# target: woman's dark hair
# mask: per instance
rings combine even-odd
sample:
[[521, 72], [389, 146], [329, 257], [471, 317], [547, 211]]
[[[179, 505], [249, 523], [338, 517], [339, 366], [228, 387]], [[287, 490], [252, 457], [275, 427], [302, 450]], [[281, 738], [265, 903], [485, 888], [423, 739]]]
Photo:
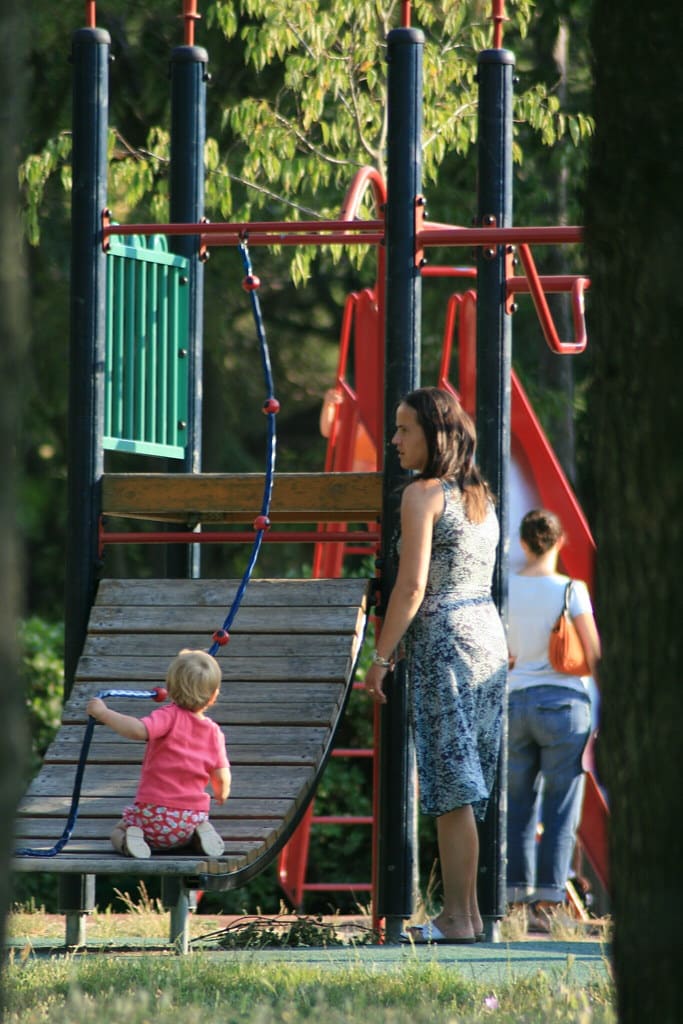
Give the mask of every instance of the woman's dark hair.
[[428, 454], [426, 466], [418, 478], [425, 479], [436, 478], [454, 480], [463, 494], [467, 517], [472, 522], [479, 523], [484, 520], [492, 496], [488, 486], [475, 464], [476, 432], [473, 421], [450, 392], [435, 387], [424, 387], [411, 392], [402, 399], [402, 403], [416, 411], [417, 420], [425, 435]]
[[556, 514], [545, 509], [533, 509], [524, 516], [520, 525], [520, 538], [527, 546], [532, 554], [540, 557], [549, 550], [564, 536], [564, 532], [561, 521]]

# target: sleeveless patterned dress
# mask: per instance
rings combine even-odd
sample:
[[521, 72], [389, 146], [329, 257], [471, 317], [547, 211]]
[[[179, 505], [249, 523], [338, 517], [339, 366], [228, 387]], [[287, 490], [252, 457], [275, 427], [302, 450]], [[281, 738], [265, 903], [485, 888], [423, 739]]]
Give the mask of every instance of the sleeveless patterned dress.
[[410, 703], [416, 754], [422, 813], [434, 816], [471, 804], [477, 820], [483, 820], [497, 768], [504, 706], [507, 666], [507, 645], [503, 626], [491, 596], [491, 583], [499, 534], [498, 520], [492, 505], [481, 525], [468, 521], [460, 490], [455, 484], [443, 481], [445, 510], [434, 526], [430, 567], [424, 600], [406, 635], [405, 642], [411, 698]]

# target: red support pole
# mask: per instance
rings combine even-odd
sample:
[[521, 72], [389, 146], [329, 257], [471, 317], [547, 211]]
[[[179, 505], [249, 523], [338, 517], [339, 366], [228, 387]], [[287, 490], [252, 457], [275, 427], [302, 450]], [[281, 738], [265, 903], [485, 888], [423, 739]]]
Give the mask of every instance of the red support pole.
[[503, 23], [508, 20], [505, 14], [505, 0], [493, 0], [492, 5], [492, 10], [491, 19], [494, 25], [493, 44], [493, 49], [501, 49], [503, 42]]
[[196, 0], [184, 0], [183, 6], [184, 32], [184, 45], [190, 47], [194, 46], [195, 36], [195, 21], [200, 20], [202, 16], [197, 12], [196, 5]]

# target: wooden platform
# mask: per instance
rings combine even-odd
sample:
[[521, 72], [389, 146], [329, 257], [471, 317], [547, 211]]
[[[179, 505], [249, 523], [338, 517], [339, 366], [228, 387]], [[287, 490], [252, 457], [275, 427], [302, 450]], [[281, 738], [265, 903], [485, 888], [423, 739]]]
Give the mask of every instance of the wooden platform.
[[[210, 713], [224, 730], [233, 773], [232, 793], [225, 806], [212, 805], [211, 819], [227, 844], [224, 856], [212, 862], [194, 855], [154, 854], [150, 860], [133, 860], [114, 853], [108, 836], [124, 805], [134, 797], [144, 745], [120, 738], [107, 727], [96, 725], [84, 778], [77, 823], [71, 840], [56, 857], [15, 857], [15, 869], [86, 875], [125, 873], [177, 876], [186, 887], [224, 889], [239, 887], [269, 864], [290, 836], [314, 791], [331, 749], [334, 734], [349, 694], [367, 619], [368, 580], [252, 580], [231, 630], [231, 642], [217, 654], [224, 673], [220, 697]], [[61, 728], [20, 806], [17, 827], [17, 847], [50, 848], [61, 835], [66, 821], [86, 723], [85, 707], [89, 697], [107, 689], [150, 689], [163, 684], [170, 659], [183, 647], [210, 648], [213, 631], [222, 625], [240, 581], [208, 580], [104, 580], [100, 584], [74, 686], [63, 712]], [[157, 707], [150, 699], [111, 699], [115, 709], [142, 717]]]

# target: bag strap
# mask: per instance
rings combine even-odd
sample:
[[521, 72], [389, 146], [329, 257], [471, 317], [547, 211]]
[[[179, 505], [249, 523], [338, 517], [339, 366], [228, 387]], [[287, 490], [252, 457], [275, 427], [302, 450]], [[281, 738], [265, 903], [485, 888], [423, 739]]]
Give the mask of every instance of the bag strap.
[[565, 588], [564, 595], [564, 599], [563, 610], [562, 614], [569, 615], [569, 607], [571, 596], [571, 592], [573, 584], [573, 580], [570, 579], [567, 584]]

